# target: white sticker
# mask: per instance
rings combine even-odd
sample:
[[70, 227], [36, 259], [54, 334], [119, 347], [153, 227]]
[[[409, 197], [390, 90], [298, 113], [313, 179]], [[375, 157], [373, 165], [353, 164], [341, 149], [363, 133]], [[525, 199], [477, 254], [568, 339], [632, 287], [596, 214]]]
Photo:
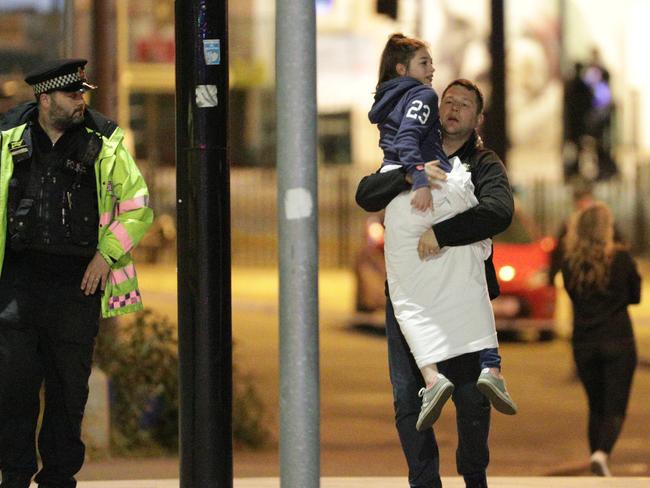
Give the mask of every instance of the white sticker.
[[304, 188], [294, 188], [287, 191], [284, 199], [285, 215], [288, 220], [293, 220], [311, 217], [313, 209], [313, 203], [311, 193]]
[[195, 97], [197, 106], [202, 108], [209, 107], [214, 107], [218, 105], [218, 90], [216, 85], [198, 85], [195, 90]]

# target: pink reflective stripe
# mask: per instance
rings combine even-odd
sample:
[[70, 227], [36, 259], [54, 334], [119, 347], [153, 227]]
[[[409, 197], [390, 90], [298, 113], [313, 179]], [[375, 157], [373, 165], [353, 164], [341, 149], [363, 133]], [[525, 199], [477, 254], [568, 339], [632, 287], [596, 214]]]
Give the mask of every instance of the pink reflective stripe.
[[122, 223], [115, 221], [109, 226], [109, 229], [116, 237], [120, 243], [124, 251], [127, 252], [133, 247], [133, 244], [130, 237], [127, 232]]
[[109, 224], [112, 218], [112, 213], [110, 212], [105, 212], [100, 215], [99, 223], [101, 227]]
[[148, 203], [148, 196], [137, 197], [132, 199], [120, 202], [117, 206], [117, 215], [133, 210], [141, 208], [146, 207]]
[[133, 278], [135, 275], [135, 269], [132, 263], [122, 268], [116, 270], [112, 270], [110, 274], [110, 280], [112, 284], [117, 285], [123, 282]]
[[114, 297], [110, 297], [108, 303], [109, 309], [117, 309], [136, 304], [142, 302], [140, 294], [138, 290], [134, 290], [134, 291], [126, 293], [127, 294]]

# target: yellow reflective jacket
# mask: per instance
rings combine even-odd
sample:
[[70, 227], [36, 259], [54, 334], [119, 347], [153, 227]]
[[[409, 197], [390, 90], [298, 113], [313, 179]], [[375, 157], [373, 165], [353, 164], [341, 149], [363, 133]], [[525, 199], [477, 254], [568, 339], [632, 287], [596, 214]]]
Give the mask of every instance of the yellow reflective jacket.
[[[141, 310], [143, 306], [131, 253], [153, 221], [153, 211], [148, 205], [148, 190], [145, 182], [133, 159], [124, 146], [124, 131], [98, 112], [88, 109], [85, 121], [86, 130], [96, 133], [102, 139], [102, 147], [94, 165], [97, 189], [99, 215], [98, 250], [109, 263], [111, 268], [103, 295], [101, 310], [104, 318]], [[13, 159], [9, 150], [10, 144], [21, 140], [29, 119], [37, 105], [32, 102], [17, 108], [4, 118], [0, 135], [0, 274], [4, 260], [7, 228], [7, 207], [9, 183], [13, 172]]]

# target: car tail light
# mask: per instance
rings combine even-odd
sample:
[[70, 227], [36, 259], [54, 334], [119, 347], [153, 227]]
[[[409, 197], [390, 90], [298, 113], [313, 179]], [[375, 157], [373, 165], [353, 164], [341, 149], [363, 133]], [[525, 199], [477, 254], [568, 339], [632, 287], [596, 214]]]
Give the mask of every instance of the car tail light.
[[500, 268], [499, 267], [498, 273], [499, 279], [500, 279], [505, 282], [509, 282], [509, 281], [513, 280], [516, 275], [516, 271], [514, 267], [510, 265], [505, 265]]
[[382, 224], [378, 222], [374, 221], [367, 224], [367, 235], [369, 244], [379, 247], [383, 246], [384, 242], [384, 228]]

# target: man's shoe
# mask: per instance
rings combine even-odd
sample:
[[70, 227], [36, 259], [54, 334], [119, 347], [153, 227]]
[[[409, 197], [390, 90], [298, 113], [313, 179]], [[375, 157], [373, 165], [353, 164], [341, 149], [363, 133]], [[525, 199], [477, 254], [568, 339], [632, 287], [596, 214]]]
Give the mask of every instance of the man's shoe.
[[0, 488], [29, 488], [31, 481], [31, 477], [32, 476], [28, 475], [9, 473], [4, 472], [1, 476]]
[[593, 474], [597, 476], [606, 477], [611, 477], [612, 475], [609, 469], [607, 462], [608, 456], [605, 452], [601, 450], [597, 450], [591, 455], [590, 462], [590, 469]]
[[439, 374], [436, 382], [429, 388], [422, 388], [418, 394], [422, 399], [422, 407], [416, 425], [417, 431], [423, 431], [431, 427], [438, 418], [445, 403], [453, 393], [454, 385], [443, 375]]
[[492, 374], [488, 368], [484, 368], [481, 372], [477, 381], [477, 387], [482, 394], [486, 396], [497, 411], [507, 415], [513, 415], [517, 413], [518, 407], [511, 398], [506, 388], [505, 380], [498, 378]]

